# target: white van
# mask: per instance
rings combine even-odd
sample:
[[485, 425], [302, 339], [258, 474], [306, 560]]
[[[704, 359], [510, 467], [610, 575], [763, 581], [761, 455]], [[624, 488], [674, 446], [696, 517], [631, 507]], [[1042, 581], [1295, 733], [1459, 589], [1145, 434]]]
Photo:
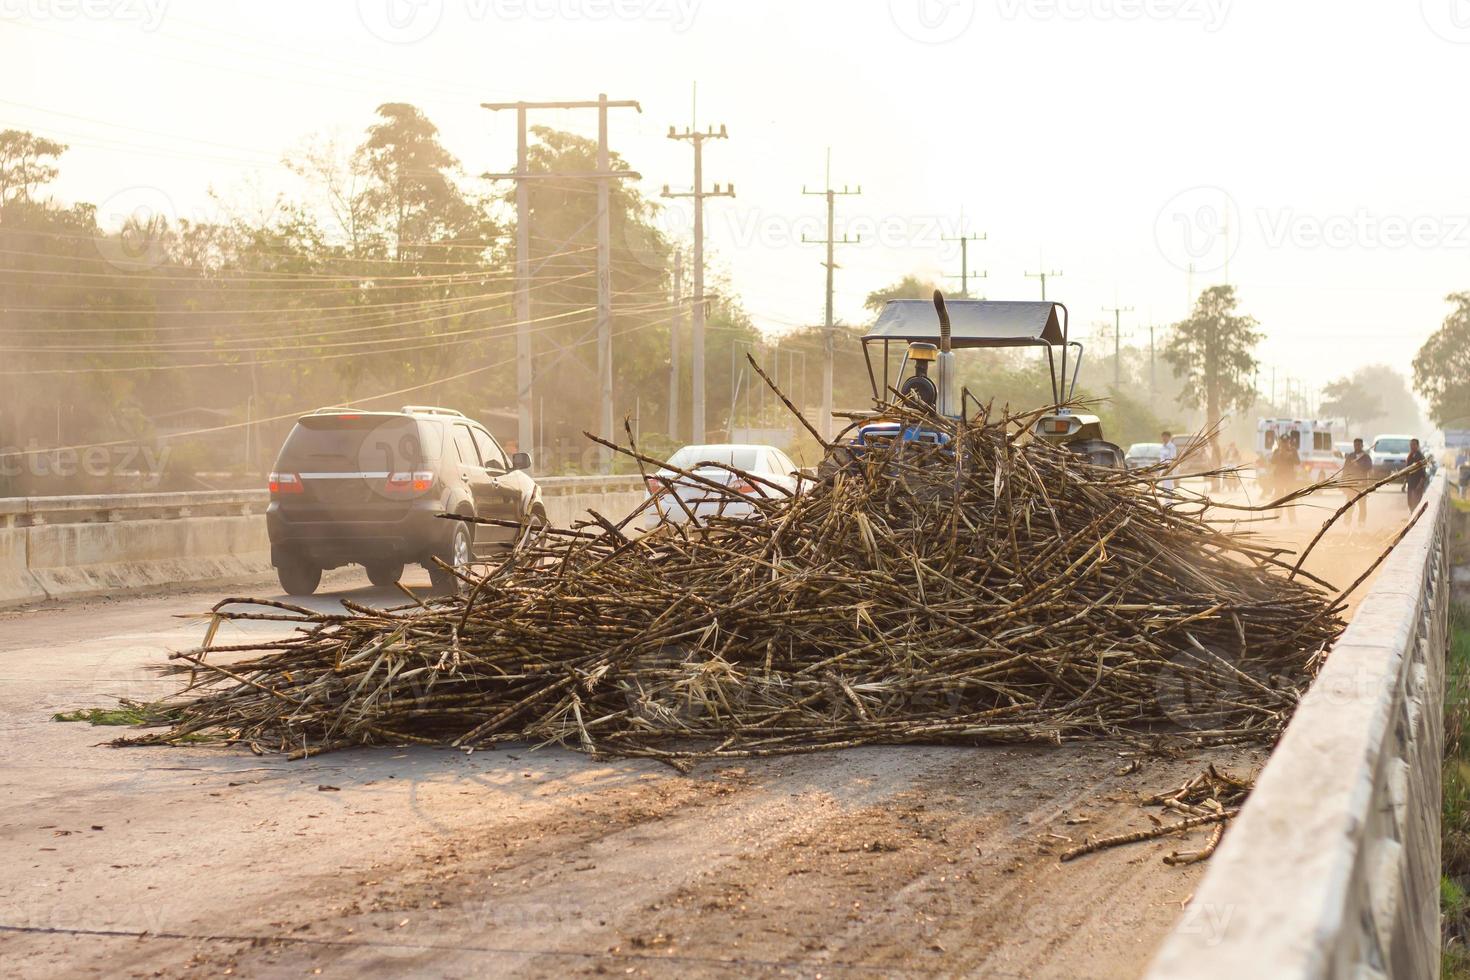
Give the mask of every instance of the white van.
[[1341, 470], [1343, 456], [1334, 446], [1332, 430], [1330, 424], [1310, 419], [1264, 419], [1258, 419], [1255, 449], [1259, 467], [1266, 467], [1279, 440], [1293, 433], [1297, 436], [1298, 450], [1303, 466], [1301, 478], [1308, 483], [1316, 483], [1330, 478]]

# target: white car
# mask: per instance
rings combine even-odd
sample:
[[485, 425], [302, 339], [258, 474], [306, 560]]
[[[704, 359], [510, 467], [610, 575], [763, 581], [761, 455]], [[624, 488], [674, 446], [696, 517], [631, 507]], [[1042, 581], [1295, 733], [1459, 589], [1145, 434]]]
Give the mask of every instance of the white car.
[[[793, 494], [800, 493], [807, 479], [785, 453], [773, 446], [750, 444], [709, 444], [686, 446], [676, 452], [661, 469], [648, 477], [646, 499], [652, 498], [655, 502], [645, 513], [643, 521], [646, 530], [665, 522], [681, 523], [689, 521], [691, 513], [698, 522], [717, 515], [735, 518], [749, 517], [756, 512], [753, 505], [718, 493], [707, 486], [681, 476], [679, 469], [728, 487], [745, 497], [783, 498], [781, 488]], [[731, 467], [757, 477], [758, 481], [744, 480], [722, 467]]]
[[1130, 444], [1125, 457], [1125, 462], [1128, 470], [1144, 468], [1155, 465], [1160, 462], [1163, 447], [1161, 443], [1151, 442]]

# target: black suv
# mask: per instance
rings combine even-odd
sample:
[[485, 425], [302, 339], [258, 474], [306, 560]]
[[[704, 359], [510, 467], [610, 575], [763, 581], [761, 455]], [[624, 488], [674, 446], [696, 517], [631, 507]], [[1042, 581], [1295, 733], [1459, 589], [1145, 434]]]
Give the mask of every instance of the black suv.
[[272, 556], [282, 587], [289, 595], [309, 595], [318, 587], [323, 569], [356, 563], [364, 565], [372, 583], [383, 588], [399, 581], [406, 563], [423, 563], [438, 591], [455, 589], [459, 580], [433, 562], [435, 556], [456, 567], [515, 544], [517, 528], [439, 519], [445, 513], [535, 524], [547, 521], [539, 488], [528, 474], [531, 458], [521, 451], [509, 457], [484, 427], [454, 410], [408, 405], [399, 412], [362, 412], [349, 409], [323, 409], [299, 419], [284, 443], [269, 479], [271, 500], [266, 514]]

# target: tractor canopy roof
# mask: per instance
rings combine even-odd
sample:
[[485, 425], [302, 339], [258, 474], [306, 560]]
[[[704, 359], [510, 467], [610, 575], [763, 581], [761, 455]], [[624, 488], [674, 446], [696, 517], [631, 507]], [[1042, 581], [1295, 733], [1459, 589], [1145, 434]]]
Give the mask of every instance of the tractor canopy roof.
[[[1058, 314], [1059, 304], [1043, 301], [992, 301], [968, 299], [946, 299], [946, 305], [951, 324], [951, 345], [952, 349], [1034, 346], [1063, 346], [1067, 341], [1064, 326]], [[937, 343], [940, 338], [939, 319], [933, 302], [926, 299], [897, 299], [888, 301], [875, 322], [862, 339], [864, 344], [876, 341], [926, 342]]]

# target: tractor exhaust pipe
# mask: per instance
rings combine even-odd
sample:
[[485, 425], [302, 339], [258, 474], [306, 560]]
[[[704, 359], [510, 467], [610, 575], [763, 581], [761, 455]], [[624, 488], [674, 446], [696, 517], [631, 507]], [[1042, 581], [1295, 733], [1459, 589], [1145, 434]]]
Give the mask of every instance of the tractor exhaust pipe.
[[938, 316], [940, 328], [940, 352], [945, 353], [951, 352], [951, 324], [942, 292], [936, 288], [933, 293], [933, 300]]
[[958, 418], [961, 413], [959, 403], [957, 370], [952, 350], [951, 323], [943, 295], [937, 288], [932, 295], [940, 326], [940, 348], [937, 360], [937, 376], [938, 402], [936, 409], [941, 417]]

